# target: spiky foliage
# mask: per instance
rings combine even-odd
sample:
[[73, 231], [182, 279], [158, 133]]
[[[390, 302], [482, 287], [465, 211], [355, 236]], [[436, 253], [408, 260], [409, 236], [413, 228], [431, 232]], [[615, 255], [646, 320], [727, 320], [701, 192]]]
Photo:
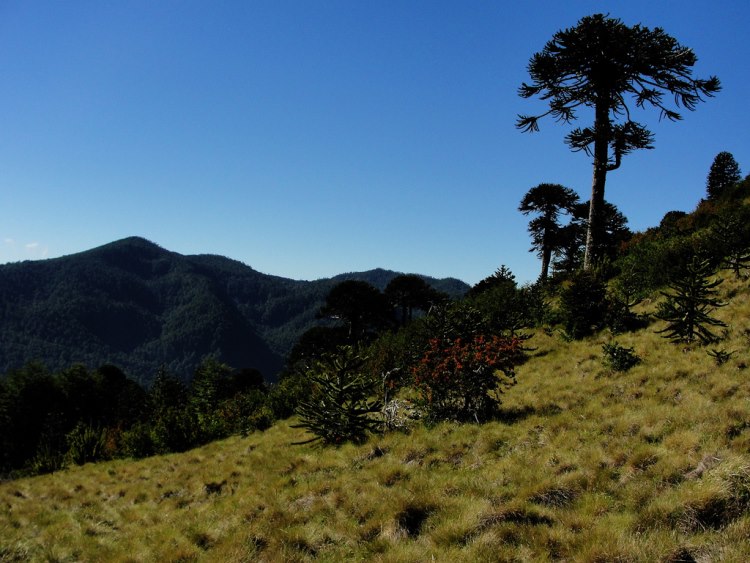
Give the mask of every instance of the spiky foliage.
[[661, 305], [656, 315], [660, 319], [667, 322], [667, 326], [657, 332], [676, 342], [692, 342], [699, 339], [703, 344], [718, 341], [717, 336], [707, 327], [726, 327], [726, 323], [711, 316], [714, 310], [725, 305], [718, 298], [716, 288], [724, 281], [720, 278], [710, 279], [713, 273], [710, 262], [696, 257], [688, 265], [683, 275], [670, 284], [671, 293], [661, 292], [667, 299]]
[[336, 355], [327, 355], [321, 360], [316, 361], [309, 375], [314, 388], [310, 400], [302, 401], [296, 410], [301, 420], [299, 427], [307, 429], [316, 436], [311, 441], [320, 440], [328, 444], [338, 444], [348, 441], [359, 442], [365, 439], [368, 433], [379, 429], [380, 421], [372, 415], [381, 409], [380, 401], [371, 399], [374, 388], [374, 382], [366, 377], [362, 370], [367, 358], [360, 356], [352, 346], [343, 346]]
[[723, 151], [718, 153], [713, 162], [707, 177], [706, 188], [708, 199], [718, 199], [731, 187], [741, 180], [741, 172], [738, 164], [731, 153]]
[[629, 27], [616, 19], [597, 14], [582, 18], [574, 27], [557, 32], [541, 51], [533, 55], [527, 67], [532, 83], [520, 86], [519, 95], [525, 98], [537, 96], [549, 103], [549, 110], [536, 116], [520, 115], [516, 126], [523, 131], [538, 131], [538, 120], [549, 114], [558, 121], [569, 123], [577, 119], [577, 112], [581, 107], [593, 108], [595, 116], [593, 126], [573, 129], [565, 139], [573, 151], [582, 151], [593, 158], [594, 171], [584, 267], [591, 269], [604, 197], [606, 174], [620, 167], [622, 157], [635, 150], [653, 148], [653, 135], [645, 126], [631, 119], [631, 103], [639, 108], [652, 107], [658, 109], [662, 117], [674, 121], [681, 119], [681, 114], [668, 106], [665, 96], [674, 98], [675, 106], [693, 110], [704, 96], [711, 96], [720, 90], [720, 82], [715, 76], [705, 80], [692, 78], [692, 68], [698, 60], [692, 50], [683, 46], [660, 28], [650, 29], [639, 24]]

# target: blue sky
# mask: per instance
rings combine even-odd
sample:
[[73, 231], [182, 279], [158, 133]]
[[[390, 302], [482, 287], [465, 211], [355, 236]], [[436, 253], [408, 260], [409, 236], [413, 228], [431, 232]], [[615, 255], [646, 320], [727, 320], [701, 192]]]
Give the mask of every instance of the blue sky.
[[518, 98], [517, 87], [527, 79], [527, 61], [557, 30], [574, 25], [581, 17], [602, 11], [633, 25], [659, 26], [698, 54], [697, 77], [720, 76], [724, 90], [676, 123], [659, 122], [656, 112], [635, 112], [656, 134], [655, 150], [630, 154], [608, 178], [606, 196], [627, 216], [634, 231], [656, 225], [667, 210], [692, 210], [705, 192], [705, 177], [717, 152], [731, 151], [745, 174], [750, 171], [750, 139], [747, 112], [750, 5], [746, 0], [512, 2], [352, 0], [50, 2], [0, 1], [0, 262], [49, 258], [81, 251], [136, 234], [182, 254], [216, 253], [240, 260], [262, 272], [298, 279], [313, 279], [378, 267], [437, 276], [453, 276], [473, 284], [506, 264], [522, 282], [535, 279], [540, 262], [528, 249], [527, 219], [516, 211], [526, 190], [544, 181], [564, 184], [588, 199], [591, 175], [589, 158], [571, 152], [562, 141], [569, 128], [544, 120], [540, 134], [523, 134], [514, 128], [517, 114], [542, 110], [543, 102]]

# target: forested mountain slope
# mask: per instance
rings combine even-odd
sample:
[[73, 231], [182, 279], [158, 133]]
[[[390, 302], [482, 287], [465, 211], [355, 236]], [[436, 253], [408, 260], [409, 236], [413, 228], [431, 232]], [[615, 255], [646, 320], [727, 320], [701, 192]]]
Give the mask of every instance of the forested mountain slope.
[[[255, 367], [269, 379], [273, 381], [286, 355], [301, 333], [315, 323], [315, 315], [331, 288], [342, 279], [363, 279], [382, 289], [396, 274], [382, 269], [314, 281], [297, 281], [260, 273], [240, 262], [214, 255], [187, 256], [172, 252], [142, 238], [131, 237], [84, 252], [55, 259], [0, 265], [0, 374], [36, 359], [55, 371], [79, 362], [95, 367], [103, 363], [115, 364], [142, 384], [148, 384], [161, 366], [187, 381], [202, 358], [211, 354], [234, 367]], [[456, 296], [469, 288], [457, 280], [428, 280], [438, 289]]]

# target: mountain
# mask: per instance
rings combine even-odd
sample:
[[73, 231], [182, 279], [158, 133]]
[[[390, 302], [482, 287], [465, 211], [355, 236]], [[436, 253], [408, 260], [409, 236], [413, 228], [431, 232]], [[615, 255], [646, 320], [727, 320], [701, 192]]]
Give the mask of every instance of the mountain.
[[[184, 380], [189, 380], [197, 364], [210, 353], [233, 367], [254, 367], [274, 381], [284, 358], [301, 334], [315, 324], [315, 315], [331, 288], [344, 279], [360, 279], [382, 289], [399, 273], [380, 269], [312, 281], [298, 281], [261, 273], [240, 262], [217, 255], [180, 255], [142, 238], [131, 237], [76, 254], [47, 260], [0, 265], [0, 374], [36, 359], [52, 370], [64, 369], [77, 361], [92, 367], [107, 363], [116, 365], [141, 384], [148, 385], [161, 365]], [[423, 276], [433, 287], [454, 296], [464, 294], [469, 286], [456, 279], [437, 280]]]

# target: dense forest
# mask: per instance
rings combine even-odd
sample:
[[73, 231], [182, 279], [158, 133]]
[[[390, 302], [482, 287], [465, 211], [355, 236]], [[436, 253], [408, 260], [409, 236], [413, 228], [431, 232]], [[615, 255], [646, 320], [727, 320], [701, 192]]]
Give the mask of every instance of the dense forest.
[[[133, 379], [148, 388], [161, 366], [187, 383], [202, 360], [210, 356], [233, 366], [258, 369], [268, 381], [275, 381], [283, 361], [302, 333], [320, 321], [315, 317], [329, 290], [340, 281], [355, 279], [367, 281], [382, 290], [398, 273], [381, 270], [348, 274], [310, 282], [292, 280], [260, 273], [244, 264], [221, 256], [182, 256], [141, 238], [132, 237], [73, 255], [49, 260], [0, 265], [0, 374], [35, 360], [52, 370], [61, 370], [77, 362], [92, 369], [104, 364], [115, 364]], [[458, 280], [426, 279], [437, 289], [458, 297], [469, 288]]]

